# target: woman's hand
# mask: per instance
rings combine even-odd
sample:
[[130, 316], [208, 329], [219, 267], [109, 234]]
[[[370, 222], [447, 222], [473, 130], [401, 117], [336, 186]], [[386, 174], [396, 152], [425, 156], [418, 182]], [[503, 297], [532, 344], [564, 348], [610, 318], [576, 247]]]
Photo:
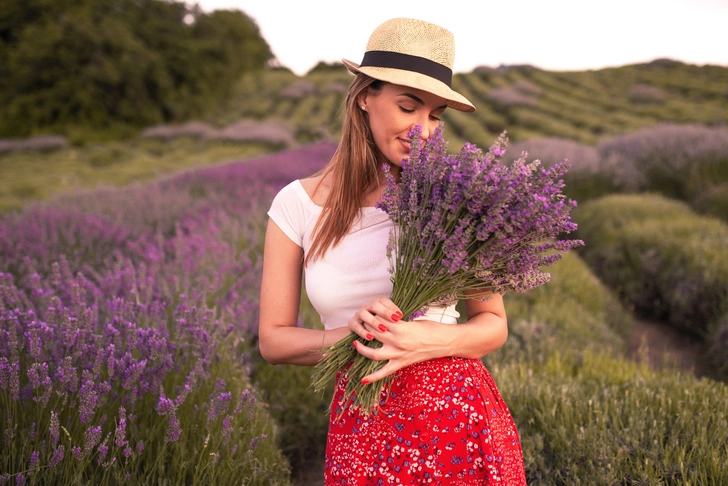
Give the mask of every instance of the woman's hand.
[[[376, 348], [359, 345], [356, 350], [362, 355], [370, 359], [380, 361], [388, 361], [382, 368], [364, 378], [367, 383], [377, 381], [408, 365], [436, 357], [428, 351], [442, 348], [439, 338], [431, 339], [435, 333], [434, 328], [442, 325], [431, 321], [417, 321], [413, 324], [406, 321], [400, 321], [403, 315], [400, 309], [389, 298], [383, 297], [377, 297], [362, 306], [348, 322], [349, 330], [368, 341], [376, 340], [382, 343], [382, 347]], [[355, 340], [354, 345], [359, 344]]]
[[376, 297], [363, 305], [348, 322], [348, 326], [349, 330], [364, 339], [370, 341], [375, 337], [375, 332], [382, 333], [386, 332], [388, 328], [391, 324], [396, 323], [404, 316], [401, 311], [388, 297]]
[[468, 321], [462, 324], [445, 324], [429, 320], [420, 320], [409, 322], [401, 320], [401, 310], [387, 297], [378, 297], [362, 306], [349, 321], [348, 326], [349, 330], [368, 341], [375, 339], [382, 343], [382, 347], [374, 348], [354, 343], [359, 354], [373, 360], [387, 362], [383, 367], [361, 379], [364, 384], [380, 380], [406, 366], [431, 359], [449, 356], [454, 356], [472, 359], [479, 359], [502, 346], [507, 338], [507, 321], [502, 296], [495, 294], [486, 300], [478, 299], [465, 299]]

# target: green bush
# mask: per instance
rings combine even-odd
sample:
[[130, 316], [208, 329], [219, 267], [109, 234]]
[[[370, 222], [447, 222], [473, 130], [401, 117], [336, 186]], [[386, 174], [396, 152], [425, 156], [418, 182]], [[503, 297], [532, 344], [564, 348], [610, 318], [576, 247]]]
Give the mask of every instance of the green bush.
[[725, 257], [725, 245], [728, 240], [728, 225], [717, 219], [698, 216], [685, 204], [658, 195], [614, 195], [587, 202], [574, 210], [573, 218], [580, 224], [576, 235], [587, 243], [579, 251], [594, 270], [620, 297], [640, 315], [667, 322], [671, 325], [702, 337], [707, 343], [711, 343], [721, 321], [728, 313], [728, 261]]
[[505, 294], [505, 304], [508, 318], [509, 336], [505, 346], [485, 358], [488, 363], [521, 360], [528, 362], [540, 362], [561, 350], [579, 351], [598, 344], [602, 347], [618, 353], [624, 350], [624, 339], [631, 327], [631, 316], [611, 293], [593, 274], [587, 266], [576, 254], [567, 253], [564, 258], [551, 267], [551, 280], [546, 284], [523, 294], [513, 293]]
[[697, 197], [693, 200], [692, 205], [696, 210], [703, 214], [718, 217], [728, 222], [728, 183], [717, 185], [701, 190]]
[[604, 354], [589, 351], [578, 357], [572, 353], [554, 354], [537, 367], [523, 361], [490, 367], [517, 424], [523, 447], [529, 485], [629, 485], [724, 485], [728, 479], [728, 385], [671, 371], [653, 372], [647, 366]]

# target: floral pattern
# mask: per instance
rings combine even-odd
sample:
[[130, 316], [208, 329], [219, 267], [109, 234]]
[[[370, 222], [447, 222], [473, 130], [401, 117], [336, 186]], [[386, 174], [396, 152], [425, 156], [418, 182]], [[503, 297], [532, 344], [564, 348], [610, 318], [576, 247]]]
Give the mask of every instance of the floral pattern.
[[407, 366], [395, 375], [390, 390], [382, 392], [379, 410], [369, 415], [362, 414], [358, 407], [347, 407], [343, 400], [346, 383], [346, 375], [339, 376], [332, 405], [325, 463], [325, 485], [440, 485], [471, 486], [487, 484], [526, 485], [521, 445], [515, 423], [490, 374], [481, 361], [461, 358], [441, 358]]

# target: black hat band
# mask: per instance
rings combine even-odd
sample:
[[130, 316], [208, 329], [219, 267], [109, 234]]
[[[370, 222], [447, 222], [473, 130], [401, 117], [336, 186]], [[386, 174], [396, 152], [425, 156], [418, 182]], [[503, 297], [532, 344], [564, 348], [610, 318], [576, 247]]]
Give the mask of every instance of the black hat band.
[[364, 55], [362, 62], [359, 67], [379, 67], [399, 69], [420, 73], [438, 80], [451, 87], [452, 79], [452, 70], [445, 66], [432, 60], [417, 56], [397, 52], [385, 51], [367, 51]]

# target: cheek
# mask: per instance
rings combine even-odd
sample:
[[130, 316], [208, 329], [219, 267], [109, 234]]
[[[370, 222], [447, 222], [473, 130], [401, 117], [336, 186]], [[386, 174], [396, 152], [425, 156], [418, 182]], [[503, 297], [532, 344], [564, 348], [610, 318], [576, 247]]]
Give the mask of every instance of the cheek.
[[374, 116], [370, 118], [370, 129], [375, 142], [378, 146], [385, 142], [391, 129], [385, 118], [381, 116]]

